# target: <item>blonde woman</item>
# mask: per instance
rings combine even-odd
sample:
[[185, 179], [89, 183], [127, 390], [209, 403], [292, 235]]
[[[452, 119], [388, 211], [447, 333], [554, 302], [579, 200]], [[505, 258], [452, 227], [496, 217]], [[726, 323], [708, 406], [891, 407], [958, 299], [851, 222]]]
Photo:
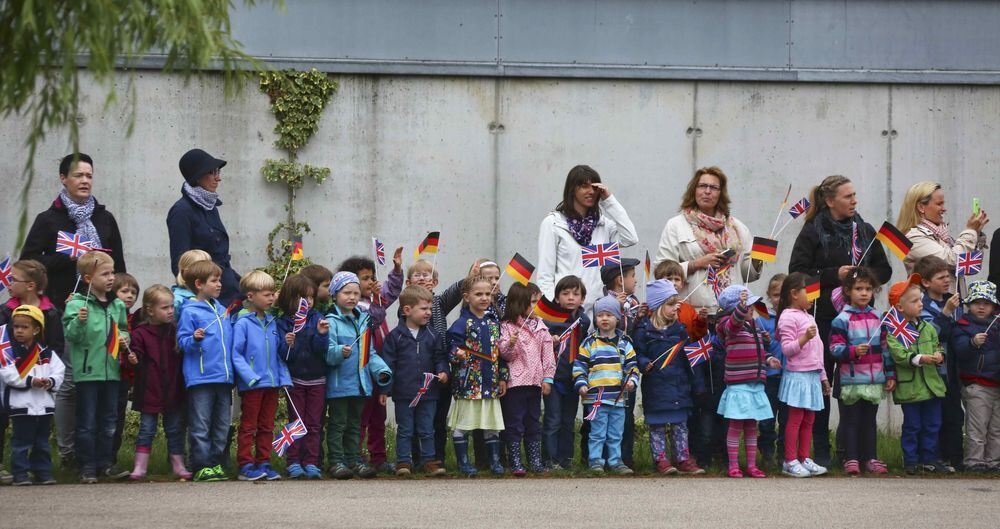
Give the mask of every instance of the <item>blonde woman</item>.
[[910, 187], [905, 196], [896, 225], [914, 245], [904, 261], [907, 273], [912, 273], [915, 263], [924, 256], [935, 255], [955, 267], [958, 254], [984, 248], [986, 240], [982, 230], [989, 221], [986, 212], [981, 210], [968, 218], [965, 228], [954, 239], [949, 233], [949, 227], [944, 218], [946, 211], [944, 193], [940, 184], [932, 182], [919, 182]]

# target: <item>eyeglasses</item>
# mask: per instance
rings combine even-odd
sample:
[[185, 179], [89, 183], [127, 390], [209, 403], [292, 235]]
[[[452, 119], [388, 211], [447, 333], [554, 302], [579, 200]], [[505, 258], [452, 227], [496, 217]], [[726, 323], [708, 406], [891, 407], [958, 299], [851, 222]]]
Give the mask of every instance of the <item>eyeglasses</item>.
[[697, 189], [703, 191], [709, 190], [715, 192], [721, 191], [721, 187], [717, 185], [711, 184], [703, 183], [697, 185]]
[[411, 277], [415, 280], [429, 280], [433, 279], [433, 274], [431, 273], [414, 273]]

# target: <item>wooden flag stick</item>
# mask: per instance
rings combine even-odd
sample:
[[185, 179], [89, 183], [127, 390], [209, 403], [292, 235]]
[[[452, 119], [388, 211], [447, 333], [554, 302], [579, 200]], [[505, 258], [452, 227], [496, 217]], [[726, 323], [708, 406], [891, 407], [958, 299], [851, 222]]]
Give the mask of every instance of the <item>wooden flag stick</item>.
[[781, 213], [783, 212], [786, 205], [792, 188], [792, 184], [789, 184], [788, 189], [784, 198], [778, 210], [772, 229], [771, 234], [769, 238], [774, 238], [774, 234], [781, 217]]
[[[871, 247], [879, 240], [875, 237], [874, 236], [872, 240], [870, 243], [863, 253], [861, 257], [858, 261], [858, 265], [863, 262], [864, 258], [867, 254]], [[860, 231], [860, 226], [859, 228], [859, 233]]]

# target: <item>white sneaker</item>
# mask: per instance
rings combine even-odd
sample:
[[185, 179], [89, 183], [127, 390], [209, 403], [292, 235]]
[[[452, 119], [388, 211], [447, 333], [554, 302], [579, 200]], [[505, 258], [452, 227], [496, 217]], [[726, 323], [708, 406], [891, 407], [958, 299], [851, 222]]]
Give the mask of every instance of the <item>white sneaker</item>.
[[821, 466], [817, 464], [810, 458], [806, 458], [801, 464], [802, 467], [809, 472], [812, 476], [816, 476], [821, 475], [827, 473], [827, 468]]
[[782, 466], [782, 473], [789, 476], [797, 478], [807, 478], [813, 476], [797, 459], [790, 462], [784, 462]]

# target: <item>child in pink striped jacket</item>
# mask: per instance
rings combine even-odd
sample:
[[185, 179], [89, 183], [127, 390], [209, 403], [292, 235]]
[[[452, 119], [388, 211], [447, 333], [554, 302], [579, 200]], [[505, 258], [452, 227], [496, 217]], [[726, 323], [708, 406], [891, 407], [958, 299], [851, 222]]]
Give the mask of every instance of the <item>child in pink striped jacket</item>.
[[521, 445], [523, 439], [530, 471], [537, 473], [544, 471], [541, 458], [541, 396], [550, 393], [556, 366], [552, 338], [543, 322], [533, 314], [533, 308], [541, 296], [541, 292], [536, 285], [515, 283], [508, 292], [505, 315], [501, 324], [500, 355], [507, 363], [510, 375], [507, 392], [501, 398], [505, 429], [504, 440], [507, 445], [511, 470], [515, 476], [524, 476], [526, 472], [521, 460]]

